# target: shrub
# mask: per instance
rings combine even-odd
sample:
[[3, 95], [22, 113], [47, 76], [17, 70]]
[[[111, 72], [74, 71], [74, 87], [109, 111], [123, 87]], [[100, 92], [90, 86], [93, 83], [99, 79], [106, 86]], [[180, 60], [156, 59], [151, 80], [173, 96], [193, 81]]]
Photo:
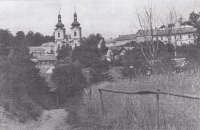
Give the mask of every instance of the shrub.
[[52, 76], [52, 80], [57, 86], [57, 87], [56, 91], [59, 97], [59, 101], [60, 103], [64, 103], [67, 97], [74, 96], [78, 93], [82, 92], [82, 91], [86, 84], [86, 82], [85, 78], [82, 73], [81, 68], [80, 66], [75, 63], [71, 62], [70, 64], [70, 62], [67, 64], [59, 65], [54, 68], [53, 71]]

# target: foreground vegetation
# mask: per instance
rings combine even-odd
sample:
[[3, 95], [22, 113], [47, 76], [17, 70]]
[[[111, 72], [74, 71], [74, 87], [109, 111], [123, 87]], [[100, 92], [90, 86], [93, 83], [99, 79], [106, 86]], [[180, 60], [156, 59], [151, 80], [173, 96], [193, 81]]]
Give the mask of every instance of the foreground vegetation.
[[[83, 104], [76, 113], [72, 110], [71, 110], [73, 114], [69, 114], [69, 118], [73, 119], [75, 125], [79, 124], [79, 127], [84, 127], [84, 129], [121, 129], [119, 130], [128, 129], [157, 129], [156, 118], [156, 95], [133, 95], [115, 94], [111, 93], [103, 92], [103, 96], [104, 108], [105, 112], [102, 117], [100, 97], [99, 93], [98, 88], [102, 88], [112, 90], [124, 91], [129, 92], [145, 90], [158, 90], [174, 93], [195, 95], [199, 95], [200, 90], [199, 83], [200, 74], [181, 73], [177, 75], [172, 74], [160, 75], [153, 75], [150, 77], [145, 77], [137, 79], [130, 81], [125, 80], [123, 81], [107, 82], [103, 82], [96, 85], [92, 86], [92, 97], [91, 102], [88, 95], [84, 95], [84, 99]], [[200, 128], [199, 121], [199, 100], [197, 100], [182, 98], [165, 95], [160, 95], [160, 129], [191, 129], [196, 130]]]

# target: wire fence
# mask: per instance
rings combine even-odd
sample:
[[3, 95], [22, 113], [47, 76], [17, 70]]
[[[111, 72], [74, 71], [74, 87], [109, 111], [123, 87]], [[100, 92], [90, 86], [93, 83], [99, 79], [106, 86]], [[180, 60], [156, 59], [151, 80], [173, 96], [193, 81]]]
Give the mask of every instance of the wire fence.
[[156, 95], [156, 111], [157, 111], [156, 115], [157, 129], [160, 129], [160, 125], [159, 121], [160, 123], [159, 119], [160, 121], [159, 117], [160, 119], [159, 113], [160, 115], [159, 110], [159, 95], [166, 95], [178, 97], [182, 98], [193, 99], [200, 99], [200, 97], [198, 96], [191, 95], [185, 94], [178, 94], [166, 92], [158, 90], [156, 91], [144, 91], [130, 92], [126, 92], [111, 90], [102, 89], [98, 89], [99, 93], [100, 93], [100, 97], [101, 105], [102, 116], [104, 116], [104, 107], [103, 96], [102, 92], [106, 92], [113, 93], [121, 94], [136, 95], [148, 95], [152, 94]]

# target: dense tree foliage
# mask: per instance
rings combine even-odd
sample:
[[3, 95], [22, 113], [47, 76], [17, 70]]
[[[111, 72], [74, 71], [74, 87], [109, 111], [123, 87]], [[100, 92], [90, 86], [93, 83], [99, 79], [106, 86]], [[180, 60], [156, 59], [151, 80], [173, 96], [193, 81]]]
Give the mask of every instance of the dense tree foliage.
[[20, 31], [19, 31], [14, 38], [14, 40], [11, 46], [10, 47], [10, 51], [8, 56], [7, 57], [2, 64], [0, 69], [2, 80], [0, 81], [1, 83], [1, 101], [3, 104], [6, 110], [10, 112], [14, 115], [18, 117], [22, 123], [23, 122], [26, 121], [27, 118], [31, 118], [35, 119], [40, 115], [42, 108], [44, 99], [43, 95], [47, 95], [48, 91], [48, 87], [44, 78], [39, 75], [40, 71], [37, 67], [36, 69], [36, 64], [30, 60], [29, 54], [29, 50], [28, 50], [24, 32]]
[[72, 49], [71, 46], [67, 45], [65, 46], [63, 45], [59, 50], [58, 48], [58, 53], [57, 58], [58, 60], [63, 59], [66, 57], [70, 57]]
[[40, 46], [43, 44], [41, 43], [50, 42], [54, 42], [54, 36], [47, 36], [49, 35], [45, 36], [38, 32], [35, 33], [31, 31], [29, 31], [26, 35], [26, 39], [29, 46]]
[[93, 64], [92, 63], [96, 61], [100, 56], [97, 44], [98, 44], [98, 43], [102, 38], [103, 37], [99, 34], [93, 35], [95, 34], [91, 34], [84, 42], [83, 40], [80, 47], [75, 47], [72, 53], [72, 60], [74, 61], [78, 60], [81, 64], [81, 65], [85, 67], [89, 67]]
[[59, 62], [55, 67], [55, 69], [53, 69], [52, 77], [52, 81], [57, 85], [56, 91], [58, 95], [58, 100], [59, 104], [61, 104], [65, 102], [67, 98], [71, 97], [72, 96], [76, 96], [74, 95], [78, 94], [84, 90], [82, 89], [86, 86], [86, 82], [85, 78], [82, 73], [81, 68], [78, 64], [73, 62], [68, 58], [60, 61], [62, 61], [63, 62]]
[[113, 78], [109, 75], [108, 70], [109, 72], [109, 66], [108, 62], [99, 60], [98, 60], [94, 62], [93, 63], [91, 66], [91, 72], [90, 70], [91, 80], [90, 78], [91, 83], [96, 83], [104, 81], [111, 81], [112, 79]]
[[13, 44], [14, 36], [8, 31], [10, 30], [0, 30], [0, 56], [7, 56], [8, 55]]

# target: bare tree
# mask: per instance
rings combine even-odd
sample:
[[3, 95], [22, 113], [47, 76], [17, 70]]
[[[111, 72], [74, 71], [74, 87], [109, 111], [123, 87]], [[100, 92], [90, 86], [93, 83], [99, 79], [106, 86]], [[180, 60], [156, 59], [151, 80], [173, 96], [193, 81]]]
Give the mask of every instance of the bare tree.
[[[158, 45], [159, 41], [155, 39], [157, 39], [157, 35], [156, 31], [158, 26], [157, 27], [158, 21], [157, 22], [158, 17], [154, 14], [156, 14], [153, 9], [151, 5], [150, 6], [144, 7], [144, 12], [141, 14], [136, 11], [137, 12], [137, 16], [139, 24], [139, 28], [140, 28], [137, 34], [137, 46], [141, 51], [147, 62], [150, 66], [153, 66], [155, 62], [155, 58], [157, 53], [158, 47]], [[144, 51], [144, 50], [148, 50], [149, 51]], [[143, 44], [140, 43], [142, 42]]]
[[[175, 28], [177, 24], [181, 22], [182, 18], [178, 19], [178, 16], [174, 8], [169, 9], [168, 14], [166, 15], [162, 14], [164, 15], [164, 18], [159, 15], [156, 15], [156, 11], [153, 9], [152, 5], [148, 4], [150, 5], [144, 7], [144, 12], [142, 13], [138, 13], [137, 9], [136, 11], [139, 24], [139, 28], [136, 28], [139, 30], [137, 34], [137, 46], [141, 51], [144, 57], [148, 64], [152, 67], [155, 65], [156, 58], [158, 50], [158, 46], [160, 41], [159, 38], [159, 36], [164, 35], [167, 40], [165, 40], [169, 43], [173, 43], [176, 51], [177, 42], [178, 38], [176, 35], [178, 33], [179, 29], [177, 28]], [[165, 28], [162, 30], [160, 30], [159, 26], [158, 25]], [[172, 35], [174, 36], [173, 41], [172, 39]], [[163, 26], [160, 25], [163, 23]], [[175, 54], [176, 56], [176, 52], [175, 50]]]

